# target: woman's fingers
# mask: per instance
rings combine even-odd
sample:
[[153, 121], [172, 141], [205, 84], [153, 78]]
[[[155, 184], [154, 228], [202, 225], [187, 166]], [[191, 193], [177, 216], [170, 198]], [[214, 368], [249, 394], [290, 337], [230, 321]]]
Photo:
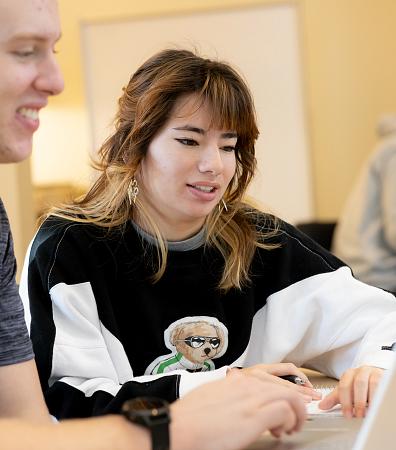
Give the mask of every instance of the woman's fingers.
[[350, 418], [354, 416], [353, 407], [353, 382], [355, 374], [353, 370], [346, 370], [342, 376], [339, 382], [338, 389], [339, 399], [344, 417]]
[[322, 393], [315, 390], [313, 390], [313, 392], [312, 399], [315, 400], [320, 400], [322, 397]]
[[337, 387], [328, 395], [318, 404], [318, 408], [323, 410], [327, 410], [340, 403], [339, 398], [338, 391], [338, 387]]
[[383, 375], [384, 371], [383, 369], [375, 368], [376, 370], [371, 373], [369, 381], [368, 394], [368, 403], [370, 407], [370, 405], [375, 394], [381, 379]]
[[368, 397], [369, 384], [370, 374], [370, 369], [367, 365], [366, 367], [363, 366], [360, 371], [357, 372], [353, 381], [353, 388], [352, 390], [353, 394], [354, 412], [356, 417], [360, 418], [365, 417], [366, 408]]
[[306, 379], [308, 378], [292, 364], [286, 364], [282, 363], [280, 364], [262, 364], [238, 370], [242, 375], [256, 379], [262, 382], [268, 382], [290, 388], [298, 392], [302, 395], [305, 402], [311, 402], [313, 397], [317, 400], [322, 396], [314, 391], [311, 383], [309, 382], [303, 385], [298, 385], [279, 377], [282, 375], [294, 375]]
[[370, 366], [361, 366], [359, 368], [345, 371], [340, 380], [338, 387], [321, 402], [319, 403], [318, 408], [325, 410], [329, 409], [340, 403], [344, 417], [365, 417], [367, 402], [371, 402], [379, 383], [384, 370], [382, 369]]
[[303, 386], [313, 387], [309, 381], [307, 376], [292, 363], [278, 363], [274, 364], [261, 364], [254, 367], [261, 368], [271, 375], [279, 376], [294, 375], [307, 381], [307, 383]]

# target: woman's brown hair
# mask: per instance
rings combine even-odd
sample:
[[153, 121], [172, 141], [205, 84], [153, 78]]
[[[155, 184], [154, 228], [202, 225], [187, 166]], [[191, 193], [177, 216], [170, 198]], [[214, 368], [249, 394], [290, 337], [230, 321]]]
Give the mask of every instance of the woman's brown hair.
[[264, 243], [265, 236], [255, 228], [255, 210], [242, 201], [256, 170], [255, 143], [259, 134], [253, 100], [249, 88], [241, 76], [227, 63], [203, 58], [188, 50], [168, 49], [157, 53], [149, 59], [134, 73], [129, 82], [123, 89], [123, 94], [118, 102], [118, 111], [114, 120], [115, 130], [100, 148], [98, 161], [94, 165], [100, 174], [85, 197], [51, 211], [50, 214], [111, 229], [120, 229], [137, 213], [158, 240], [157, 253], [158, 260], [153, 262], [153, 282], [159, 281], [166, 268], [167, 254], [167, 244], [158, 226], [136, 196], [136, 203], [129, 203], [128, 188], [144, 157], [150, 143], [172, 114], [176, 101], [181, 95], [192, 94], [196, 100], [197, 107], [208, 101], [213, 112], [212, 126], [236, 131], [238, 135], [235, 151], [236, 161], [236, 172], [224, 195], [228, 210], [222, 207], [215, 207], [206, 219], [206, 247], [216, 247], [224, 259], [224, 268], [219, 288], [225, 292], [234, 287], [239, 289], [249, 281], [249, 269], [257, 246], [268, 248], [274, 247]]

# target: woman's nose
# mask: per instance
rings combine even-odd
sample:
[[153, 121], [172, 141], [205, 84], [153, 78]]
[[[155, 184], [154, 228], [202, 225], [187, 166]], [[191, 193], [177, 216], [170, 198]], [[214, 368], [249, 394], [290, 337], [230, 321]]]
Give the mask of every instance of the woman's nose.
[[220, 149], [216, 146], [208, 146], [204, 152], [203, 152], [201, 160], [199, 164], [199, 169], [202, 173], [209, 172], [217, 176], [217, 175], [221, 173], [223, 169], [223, 163], [221, 158]]

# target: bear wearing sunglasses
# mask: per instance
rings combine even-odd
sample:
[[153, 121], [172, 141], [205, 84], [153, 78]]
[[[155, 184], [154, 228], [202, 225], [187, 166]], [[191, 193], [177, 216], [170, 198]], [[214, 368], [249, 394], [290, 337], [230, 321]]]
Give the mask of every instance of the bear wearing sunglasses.
[[165, 330], [164, 335], [165, 344], [172, 352], [171, 354], [160, 356], [153, 361], [146, 370], [144, 374], [157, 374], [164, 373], [176, 370], [186, 370], [190, 372], [197, 372], [214, 370], [215, 366], [212, 360], [221, 356], [226, 352], [228, 345], [228, 331], [225, 325], [213, 317], [201, 316], [199, 317], [186, 317], [173, 323]]

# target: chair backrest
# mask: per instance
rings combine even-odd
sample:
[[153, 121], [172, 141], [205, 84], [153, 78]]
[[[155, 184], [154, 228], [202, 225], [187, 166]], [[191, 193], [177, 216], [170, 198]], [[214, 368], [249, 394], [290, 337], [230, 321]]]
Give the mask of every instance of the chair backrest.
[[337, 222], [308, 222], [306, 223], [301, 223], [296, 225], [296, 228], [308, 236], [324, 248], [330, 252], [331, 247], [333, 234]]

